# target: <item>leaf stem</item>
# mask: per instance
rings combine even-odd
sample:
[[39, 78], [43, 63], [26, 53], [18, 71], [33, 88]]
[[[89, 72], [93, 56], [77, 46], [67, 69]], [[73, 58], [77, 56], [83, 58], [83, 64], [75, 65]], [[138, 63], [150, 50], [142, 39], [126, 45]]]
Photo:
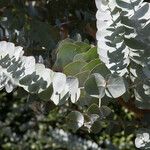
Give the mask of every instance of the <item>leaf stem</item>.
[[99, 109], [101, 106], [101, 98], [99, 98]]

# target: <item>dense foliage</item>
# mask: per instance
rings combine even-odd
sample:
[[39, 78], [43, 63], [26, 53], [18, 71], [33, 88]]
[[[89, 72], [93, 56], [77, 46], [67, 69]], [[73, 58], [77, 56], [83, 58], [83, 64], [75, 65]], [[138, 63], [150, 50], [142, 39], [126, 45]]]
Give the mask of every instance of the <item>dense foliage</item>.
[[[1, 40], [6, 40], [11, 42], [0, 41], [0, 87], [1, 91], [0, 98], [0, 149], [65, 149], [74, 150], [91, 149], [130, 150], [137, 148], [145, 149], [149, 149], [150, 145], [150, 119], [149, 121], [150, 107], [149, 101], [150, 95], [150, 50], [149, 52], [150, 28], [149, 15], [150, 11], [149, 4], [139, 0], [96, 0], [97, 12], [94, 2], [82, 0], [78, 2], [74, 0], [68, 1], [17, 1], [1, 0], [0, 5], [1, 19], [0, 26]], [[95, 31], [95, 22], [97, 18], [96, 24], [98, 29], [97, 34]], [[97, 48], [94, 40], [95, 36], [97, 40]]]

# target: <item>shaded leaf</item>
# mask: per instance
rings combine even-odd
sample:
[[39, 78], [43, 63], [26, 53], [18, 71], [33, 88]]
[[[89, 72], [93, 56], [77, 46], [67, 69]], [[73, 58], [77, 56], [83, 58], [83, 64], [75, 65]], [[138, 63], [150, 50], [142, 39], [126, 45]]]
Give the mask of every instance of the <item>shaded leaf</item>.
[[85, 91], [90, 95], [93, 97], [102, 98], [105, 94], [105, 90], [106, 82], [104, 78], [104, 77], [97, 73], [95, 73], [91, 75], [89, 79], [85, 82]]
[[63, 72], [67, 75], [72, 75], [73, 76], [79, 73], [82, 67], [86, 65], [86, 62], [78, 61], [70, 63], [64, 67], [64, 71]]
[[122, 95], [126, 92], [126, 89], [124, 81], [122, 77], [116, 77], [110, 76], [107, 82], [106, 95], [109, 97], [116, 98]]
[[83, 126], [84, 122], [84, 117], [80, 112], [76, 111], [72, 111], [67, 117], [67, 121], [68, 127], [74, 131], [74, 132], [79, 129], [79, 128]]

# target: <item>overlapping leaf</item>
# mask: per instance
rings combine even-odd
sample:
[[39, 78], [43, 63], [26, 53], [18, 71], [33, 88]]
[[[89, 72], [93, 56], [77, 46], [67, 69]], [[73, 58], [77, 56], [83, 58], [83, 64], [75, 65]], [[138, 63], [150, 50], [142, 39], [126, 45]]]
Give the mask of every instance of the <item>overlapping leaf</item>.
[[[17, 47], [12, 43], [11, 43], [4, 41], [0, 42], [0, 89], [1, 89], [5, 88], [7, 92], [12, 92], [13, 88], [17, 86], [23, 87], [25, 90], [31, 93], [35, 93], [37, 94], [42, 92], [45, 90], [49, 89], [51, 94], [51, 88], [48, 88], [52, 85], [53, 90], [53, 94], [51, 96], [51, 100], [53, 100], [55, 104], [58, 104], [63, 98], [63, 101], [69, 99], [67, 98], [71, 97], [71, 101], [75, 103], [78, 99], [80, 95], [79, 83], [77, 78], [66, 77], [66, 75], [62, 73], [57, 72], [53, 72], [51, 69], [45, 68], [45, 66], [44, 65], [39, 63], [35, 63], [35, 58], [31, 56], [23, 56], [24, 50], [23, 52], [22, 47]], [[48, 100], [50, 97], [50, 95], [48, 95]], [[43, 98], [46, 99], [46, 97]]]
[[[101, 59], [109, 69], [112, 73], [128, 77], [132, 82], [132, 84], [137, 84], [136, 81], [138, 80], [140, 85], [141, 89], [137, 87], [134, 94], [136, 98], [136, 104], [140, 102], [141, 108], [146, 108], [146, 98], [149, 104], [147, 97], [149, 94], [149, 85], [145, 83], [150, 79], [148, 79], [149, 65], [148, 65], [150, 53], [149, 48], [150, 47], [149, 42], [149, 21], [150, 17], [149, 14], [150, 12], [149, 3], [146, 3], [140, 0], [111, 0], [106, 1], [100, 0], [96, 0], [96, 3], [98, 10], [96, 15], [97, 19], [97, 24], [98, 32], [97, 30], [98, 49], [98, 53]], [[144, 82], [141, 81], [145, 78]], [[145, 105], [142, 105], [142, 101], [143, 103]]]

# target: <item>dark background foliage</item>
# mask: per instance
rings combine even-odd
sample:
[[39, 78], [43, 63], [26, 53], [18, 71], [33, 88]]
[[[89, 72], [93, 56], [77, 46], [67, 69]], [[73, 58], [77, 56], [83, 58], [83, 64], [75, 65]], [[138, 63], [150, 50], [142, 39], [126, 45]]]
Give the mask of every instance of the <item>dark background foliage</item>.
[[1, 17], [7, 17], [8, 21], [1, 21], [1, 40], [5, 39], [16, 42], [21, 45], [26, 49], [26, 54], [33, 54], [37, 55], [41, 54], [46, 57], [46, 56], [51, 54], [51, 52], [56, 46], [59, 40], [66, 38], [69, 34], [73, 39], [76, 35], [76, 33], [81, 33], [83, 38], [89, 38], [90, 40], [94, 40], [89, 34], [92, 25], [94, 25], [95, 19], [95, 14], [96, 10], [94, 1], [86, 0], [88, 1], [80, 0], [82, 1], [70, 0], [72, 1], [67, 0], [63, 1], [59, 0], [58, 1], [52, 0], [47, 1], [41, 0], [37, 1], [9, 0], [0, 0], [0, 7]]

